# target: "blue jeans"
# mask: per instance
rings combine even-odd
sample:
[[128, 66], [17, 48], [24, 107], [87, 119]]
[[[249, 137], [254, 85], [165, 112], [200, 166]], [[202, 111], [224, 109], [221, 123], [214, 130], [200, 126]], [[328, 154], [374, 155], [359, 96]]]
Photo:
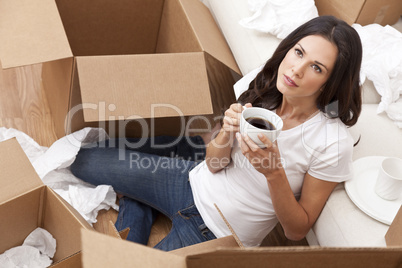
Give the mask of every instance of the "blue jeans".
[[172, 222], [172, 228], [168, 235], [154, 247], [167, 251], [187, 246], [216, 238], [212, 232], [207, 228], [194, 203], [192, 192], [188, 178], [189, 171], [205, 158], [205, 145], [200, 137], [182, 137], [177, 143], [172, 145], [172, 141], [178, 138], [162, 136], [164, 137], [156, 137], [153, 145], [151, 140], [147, 140], [145, 144], [138, 148], [133, 149], [132, 145], [139, 141], [135, 139], [126, 140], [112, 140], [83, 147], [78, 154], [75, 161], [71, 166], [72, 173], [83, 180], [95, 185], [107, 184], [112, 185], [116, 192], [125, 195], [120, 200], [120, 207], [116, 226], [119, 231], [130, 226], [130, 232], [128, 240], [143, 244], [147, 244], [152, 225], [159, 211], [168, 217]]

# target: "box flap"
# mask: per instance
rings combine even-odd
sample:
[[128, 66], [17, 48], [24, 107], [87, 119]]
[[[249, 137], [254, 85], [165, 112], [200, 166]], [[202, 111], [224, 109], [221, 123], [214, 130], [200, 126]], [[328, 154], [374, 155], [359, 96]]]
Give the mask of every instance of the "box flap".
[[197, 0], [179, 0], [188, 18], [199, 41], [203, 49], [217, 59], [239, 74], [241, 74], [240, 70], [226, 41], [223, 35], [219, 29], [216, 23], [209, 10], [201, 1]]
[[52, 264], [50, 267], [53, 268], [72, 268], [72, 267], [76, 268], [80, 268], [82, 267], [81, 263], [82, 253], [80, 252], [78, 252], [64, 259]]
[[374, 0], [366, 0], [364, 6], [361, 11], [356, 21], [359, 25], [366, 25], [375, 23], [383, 26], [395, 24], [399, 19], [402, 13], [402, 1], [398, 0], [384, 0], [380, 1]]
[[114, 223], [110, 220], [109, 221], [107, 225], [106, 235], [107, 233], [107, 235], [121, 239], [126, 240], [127, 237], [129, 233], [130, 229], [129, 227], [126, 228], [119, 232], [116, 228]]
[[220, 248], [235, 248], [239, 247], [234, 237], [232, 236], [228, 236], [220, 238], [219, 238], [204, 242], [189, 246], [170, 251], [170, 253], [181, 256], [186, 256], [203, 253], [210, 252], [213, 250]]
[[380, 267], [398, 267], [401, 263], [401, 256], [402, 248], [335, 248], [313, 247], [274, 247], [270, 248], [231, 249], [224, 249], [213, 252], [189, 256], [187, 258], [187, 267], [191, 268], [202, 267], [218, 267], [222, 268], [251, 267], [273, 267], [277, 268], [298, 267], [318, 268], [325, 267], [349, 267], [353, 268]]
[[315, 2], [318, 12], [320, 16], [327, 15], [331, 15], [342, 19], [351, 25], [351, 24], [355, 23], [366, 1], [366, 0], [345, 1], [343, 0], [316, 0]]
[[90, 229], [94, 228], [87, 222], [84, 219], [71, 205], [66, 205], [68, 204], [65, 200], [49, 187], [46, 187], [46, 193], [44, 201], [43, 223], [40, 226], [50, 232], [57, 241], [57, 250], [53, 258], [54, 261], [58, 261], [81, 250], [81, 245], [79, 240], [81, 228]]
[[87, 268], [100, 267], [151, 267], [176, 268], [185, 267], [185, 258], [180, 256], [179, 256], [138, 244], [120, 239], [96, 232], [82, 229], [81, 233], [83, 258], [82, 259], [83, 267]]
[[138, 0], [124, 1], [102, 0], [97, 1], [81, 0], [57, 0], [58, 9], [74, 56], [107, 55], [142, 54], [154, 53], [157, 40], [160, 19], [164, 1], [162, 0]]
[[180, 2], [176, 0], [166, 0], [164, 3], [160, 24], [157, 45], [155, 53], [175, 53], [198, 52], [203, 51], [202, 47], [186, 14]]
[[[43, 203], [43, 199], [45, 186], [33, 190], [12, 199], [6, 202], [1, 203], [0, 208], [0, 214], [2, 218], [0, 221], [0, 254], [9, 249], [23, 244], [23, 242], [30, 233], [39, 226], [42, 218], [43, 209], [40, 208]], [[0, 260], [0, 267], [2, 267]]]
[[175, 117], [185, 115], [212, 114], [213, 110], [203, 52], [193, 53], [159, 54], [114, 56], [82, 57], [77, 57], [77, 63], [79, 80], [83, 105], [90, 108], [84, 110], [85, 121], [90, 122], [124, 119], [168, 117]]
[[43, 185], [43, 184], [21, 147], [15, 138], [0, 142], [0, 203], [4, 202], [13, 197], [17, 196], [37, 187]]
[[72, 53], [58, 11], [56, 4], [54, 0], [42, 0], [38, 1], [26, 0], [2, 0], [0, 3], [1, 16], [0, 17], [0, 58], [3, 68], [8, 68], [39, 63], [64, 58], [71, 57]]
[[387, 246], [401, 246], [402, 248], [402, 206], [401, 206], [398, 212], [388, 230], [385, 236], [385, 238]]
[[245, 248], [243, 244], [235, 232], [231, 225], [221, 211], [216, 203], [214, 203], [215, 208], [216, 208], [219, 213], [221, 217], [232, 234], [232, 235], [235, 240], [237, 244], [240, 248]]

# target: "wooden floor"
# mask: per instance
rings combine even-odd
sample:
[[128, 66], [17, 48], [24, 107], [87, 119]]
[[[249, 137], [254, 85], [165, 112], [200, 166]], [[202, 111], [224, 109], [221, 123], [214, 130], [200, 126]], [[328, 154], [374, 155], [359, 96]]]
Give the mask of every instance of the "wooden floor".
[[[48, 147], [56, 141], [56, 137], [52, 119], [48, 104], [41, 85], [41, 64], [36, 65], [5, 70], [0, 69], [0, 127], [14, 128], [25, 133], [34, 139], [38, 144]], [[305, 239], [299, 242], [295, 242], [287, 240], [280, 225], [277, 226], [264, 240], [262, 245], [267, 246], [281, 246], [308, 245]], [[161, 215], [157, 220], [153, 227], [148, 245], [153, 246], [161, 240], [170, 230], [171, 224], [169, 220]], [[115, 222], [118, 213], [112, 209], [108, 211], [101, 211], [97, 218], [98, 222], [94, 224], [95, 230], [106, 233], [109, 220]]]

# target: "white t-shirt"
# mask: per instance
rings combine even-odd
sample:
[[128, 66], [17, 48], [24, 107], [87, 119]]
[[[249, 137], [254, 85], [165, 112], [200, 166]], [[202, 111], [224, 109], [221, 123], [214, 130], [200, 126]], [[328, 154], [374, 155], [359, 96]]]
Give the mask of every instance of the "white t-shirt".
[[[242, 153], [236, 140], [233, 146], [231, 155], [232, 161], [226, 168], [214, 174], [209, 171], [205, 161], [194, 168], [190, 173], [190, 181], [195, 203], [206, 225], [217, 238], [232, 235], [214, 205], [215, 202], [244, 245], [248, 247], [259, 246], [263, 238], [274, 228], [278, 221], [273, 206], [265, 176], [258, 172], [245, 157]], [[321, 111], [317, 115], [300, 125], [291, 129], [282, 131], [278, 137], [277, 141], [285, 172], [294, 196], [299, 199], [304, 178], [307, 172], [314, 177], [326, 181], [341, 182], [352, 178], [352, 161], [353, 139], [345, 125], [338, 119], [329, 119]]]

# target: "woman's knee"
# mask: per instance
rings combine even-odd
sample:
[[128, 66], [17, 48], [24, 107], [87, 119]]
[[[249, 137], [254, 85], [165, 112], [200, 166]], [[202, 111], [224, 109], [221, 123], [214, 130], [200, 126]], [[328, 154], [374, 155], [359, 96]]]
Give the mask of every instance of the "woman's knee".
[[94, 163], [94, 159], [92, 149], [85, 148], [81, 148], [76, 157], [73, 163], [71, 164], [70, 169], [72, 173], [72, 174], [81, 179], [86, 181], [87, 176], [92, 173], [92, 169], [94, 169], [95, 168]]

